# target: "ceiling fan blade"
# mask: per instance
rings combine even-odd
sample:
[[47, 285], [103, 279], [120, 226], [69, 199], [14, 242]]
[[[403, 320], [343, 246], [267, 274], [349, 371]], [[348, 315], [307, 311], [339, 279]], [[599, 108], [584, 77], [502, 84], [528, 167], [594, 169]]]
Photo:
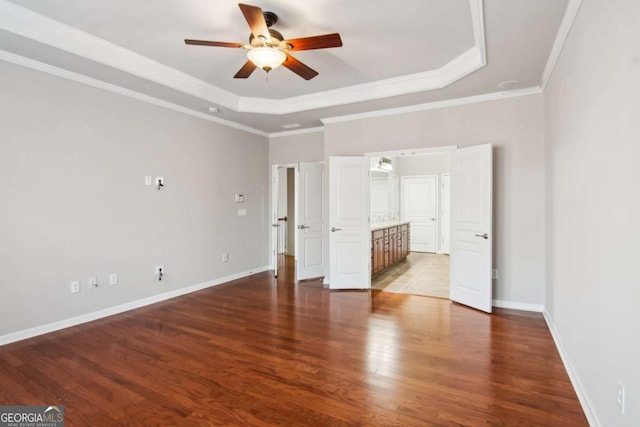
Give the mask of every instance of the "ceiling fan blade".
[[286, 40], [283, 42], [292, 46], [290, 50], [294, 51], [318, 49], [337, 47], [341, 47], [342, 43], [341, 36], [337, 33], [330, 34]]
[[185, 39], [185, 44], [190, 45], [197, 45], [210, 46], [221, 47], [238, 48], [242, 48], [244, 45], [240, 43], [233, 43], [223, 42], [209, 41], [199, 40]]
[[306, 80], [309, 80], [313, 78], [318, 75], [318, 72], [312, 69], [292, 56], [286, 53], [287, 58], [282, 65], [289, 69], [300, 76]]
[[271, 41], [271, 37], [261, 8], [245, 4], [239, 3], [239, 6], [254, 36], [261, 38], [266, 41]]
[[254, 63], [248, 60], [242, 67], [234, 76], [234, 78], [248, 78], [253, 72], [257, 67]]

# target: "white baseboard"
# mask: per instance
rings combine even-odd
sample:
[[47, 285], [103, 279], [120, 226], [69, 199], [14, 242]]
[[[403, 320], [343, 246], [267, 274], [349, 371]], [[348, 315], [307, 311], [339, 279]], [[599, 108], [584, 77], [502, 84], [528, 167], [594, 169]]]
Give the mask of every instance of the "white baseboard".
[[156, 295], [89, 313], [73, 317], [47, 324], [0, 336], [0, 346], [30, 338], [85, 323], [139, 308], [170, 299], [187, 294], [262, 272], [270, 270], [270, 266], [262, 267], [205, 282]]
[[526, 311], [535, 312], [539, 312], [541, 313], [545, 311], [544, 305], [539, 304], [535, 304], [525, 303], [503, 300], [498, 300], [494, 299], [492, 302], [493, 307], [512, 309]]
[[590, 426], [594, 427], [598, 427], [602, 426], [597, 417], [590, 401], [573, 367], [569, 357], [564, 348], [560, 340], [560, 337], [548, 312], [544, 309], [543, 315], [565, 368]]

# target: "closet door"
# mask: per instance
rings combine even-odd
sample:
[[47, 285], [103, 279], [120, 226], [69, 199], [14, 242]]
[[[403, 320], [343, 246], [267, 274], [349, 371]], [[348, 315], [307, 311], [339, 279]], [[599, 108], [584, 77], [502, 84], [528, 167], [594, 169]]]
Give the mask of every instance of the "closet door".
[[410, 221], [411, 237], [410, 250], [414, 252], [436, 252], [437, 248], [437, 193], [438, 175], [430, 175], [426, 176], [401, 176], [402, 188], [402, 221]]

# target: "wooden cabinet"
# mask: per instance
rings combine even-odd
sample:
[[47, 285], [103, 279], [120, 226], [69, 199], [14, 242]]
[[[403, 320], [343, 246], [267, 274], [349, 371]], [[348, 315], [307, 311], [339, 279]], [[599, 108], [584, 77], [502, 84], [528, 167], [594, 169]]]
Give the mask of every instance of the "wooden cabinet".
[[384, 246], [384, 230], [377, 230], [372, 232], [372, 276], [378, 274], [384, 270], [385, 261], [384, 254], [385, 253]]
[[371, 271], [372, 277], [381, 273], [405, 259], [409, 253], [409, 242], [410, 236], [409, 232], [410, 228], [407, 222], [402, 224], [389, 226], [384, 228], [379, 228], [372, 231], [371, 260]]

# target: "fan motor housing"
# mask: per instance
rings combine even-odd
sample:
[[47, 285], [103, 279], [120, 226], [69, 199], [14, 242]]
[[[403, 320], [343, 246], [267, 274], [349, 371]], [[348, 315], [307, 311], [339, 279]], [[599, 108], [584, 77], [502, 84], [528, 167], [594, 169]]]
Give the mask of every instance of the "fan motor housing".
[[267, 27], [271, 27], [272, 25], [276, 24], [278, 20], [278, 16], [275, 13], [267, 11], [263, 11], [263, 14]]
[[[271, 28], [269, 28], [269, 32], [273, 41], [272, 43], [273, 45], [277, 45], [284, 40], [284, 36], [279, 32], [278, 31]], [[263, 44], [261, 40], [257, 38], [252, 34], [250, 34], [249, 41], [249, 43], [253, 46], [260, 46]]]

